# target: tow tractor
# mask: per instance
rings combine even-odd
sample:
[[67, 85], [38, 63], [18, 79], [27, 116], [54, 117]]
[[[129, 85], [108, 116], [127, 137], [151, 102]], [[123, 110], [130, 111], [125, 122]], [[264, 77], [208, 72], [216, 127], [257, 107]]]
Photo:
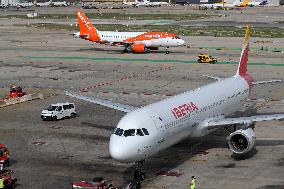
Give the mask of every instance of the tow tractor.
[[0, 179], [1, 177], [4, 181], [5, 189], [14, 189], [16, 187], [16, 183], [17, 179], [13, 178], [13, 171], [11, 170], [3, 170], [1, 171], [0, 172]]
[[7, 147], [3, 144], [0, 144], [0, 163], [2, 163], [5, 167], [6, 165], [6, 167], [10, 165], [9, 156], [9, 151]]
[[211, 56], [207, 54], [199, 54], [198, 57], [198, 63], [206, 63], [215, 64], [217, 61], [217, 59], [216, 59]]

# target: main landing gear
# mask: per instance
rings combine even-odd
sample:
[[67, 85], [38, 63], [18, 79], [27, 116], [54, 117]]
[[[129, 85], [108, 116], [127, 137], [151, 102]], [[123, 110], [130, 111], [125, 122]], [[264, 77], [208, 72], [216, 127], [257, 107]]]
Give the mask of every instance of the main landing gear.
[[126, 48], [121, 52], [124, 53], [128, 53], [129, 52], [127, 48]]
[[169, 51], [169, 47], [167, 47], [166, 50], [166, 54], [167, 54], [171, 53]]

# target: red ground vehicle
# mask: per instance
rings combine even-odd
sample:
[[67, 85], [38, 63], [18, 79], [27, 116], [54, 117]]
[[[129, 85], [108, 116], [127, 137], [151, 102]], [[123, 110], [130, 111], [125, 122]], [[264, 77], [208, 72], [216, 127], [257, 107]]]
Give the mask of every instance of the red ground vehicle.
[[13, 171], [11, 170], [3, 170], [1, 171], [0, 172], [0, 179], [1, 177], [4, 181], [4, 183], [5, 189], [14, 189], [16, 187], [16, 183], [17, 179], [14, 179], [13, 176]]
[[9, 151], [7, 147], [3, 144], [0, 144], [0, 163], [2, 163], [5, 165], [3, 166], [8, 166], [10, 165], [9, 156]]
[[97, 177], [95, 178], [91, 181], [85, 181], [73, 182], [72, 185], [72, 189], [78, 189], [76, 188], [85, 189], [116, 189], [109, 184], [107, 183], [106, 182], [102, 177]]
[[25, 95], [27, 95], [25, 94], [27, 93], [22, 91], [22, 87], [20, 86], [14, 86], [10, 88], [10, 91], [9, 98], [14, 98], [21, 97]]

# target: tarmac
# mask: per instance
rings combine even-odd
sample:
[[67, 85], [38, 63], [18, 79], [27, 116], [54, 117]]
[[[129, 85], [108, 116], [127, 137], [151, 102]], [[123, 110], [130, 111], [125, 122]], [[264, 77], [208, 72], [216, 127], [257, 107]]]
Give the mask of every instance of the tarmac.
[[[168, 56], [163, 48], [147, 54], [121, 54], [122, 47], [98, 45], [79, 39], [72, 38], [67, 31], [28, 28], [4, 24], [0, 21], [0, 95], [4, 96], [9, 90], [10, 85], [22, 85], [29, 94], [38, 91], [44, 93], [45, 99], [26, 102], [0, 109], [0, 142], [7, 145], [11, 152], [11, 169], [15, 170], [19, 189], [71, 188], [71, 182], [91, 179], [97, 176], [103, 176], [117, 186], [123, 187], [131, 181], [135, 165], [120, 163], [111, 158], [108, 151], [108, 142], [113, 129], [125, 113], [64, 96], [65, 91], [81, 92], [85, 95], [94, 96], [140, 107], [198, 87], [215, 81], [202, 76], [207, 75], [226, 77], [233, 75], [236, 71], [243, 38], [228, 38], [183, 36], [190, 48], [184, 47], [171, 48]], [[255, 129], [257, 140], [255, 149], [244, 159], [236, 159], [228, 148], [226, 137], [231, 133], [224, 129], [200, 139], [188, 139], [146, 160], [146, 172], [147, 176], [142, 188], [153, 189], [157, 188], [176, 189], [188, 188], [191, 175], [196, 177], [198, 188], [209, 189], [223, 188], [238, 189], [284, 189], [284, 121], [257, 122]], [[251, 49], [248, 70], [255, 80], [284, 79], [283, 45], [284, 39], [274, 38], [251, 38]], [[242, 110], [236, 115], [252, 115], [264, 113], [284, 113], [284, 82], [253, 87], [252, 99], [261, 99], [248, 101]], [[57, 121], [41, 121], [40, 114], [42, 109], [53, 102], [74, 102], [78, 113], [78, 117]], [[218, 63], [214, 65], [196, 63], [199, 53], [208, 53], [217, 58]]]

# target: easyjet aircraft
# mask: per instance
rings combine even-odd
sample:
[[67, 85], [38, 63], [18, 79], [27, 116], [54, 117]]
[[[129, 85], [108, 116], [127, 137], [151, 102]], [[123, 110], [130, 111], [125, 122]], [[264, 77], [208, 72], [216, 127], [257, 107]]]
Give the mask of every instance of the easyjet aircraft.
[[187, 138], [201, 137], [206, 135], [219, 128], [234, 126], [234, 131], [230, 133], [228, 138], [229, 148], [236, 154], [243, 155], [249, 152], [255, 147], [256, 137], [254, 130], [254, 124], [259, 121], [284, 120], [284, 114], [275, 114], [259, 115], [244, 117], [230, 117], [233, 113], [238, 111], [248, 99], [254, 85], [275, 82], [275, 80], [253, 82], [253, 78], [247, 73], [247, 65], [249, 49], [249, 44], [250, 26], [248, 26], [246, 32], [242, 51], [237, 72], [234, 76], [227, 78], [210, 77], [213, 79], [217, 79], [217, 81], [201, 87], [175, 96], [140, 108], [99, 99], [66, 92], [66, 95], [122, 111], [127, 113], [119, 122], [110, 138], [109, 145], [109, 151], [111, 156], [115, 159], [122, 162], [139, 162], [135, 173], [136, 179], [143, 180], [145, 175], [142, 170], [144, 160], [173, 145]]
[[176, 34], [165, 32], [128, 32], [106, 31], [99, 31], [91, 24], [89, 20], [82, 11], [77, 11], [77, 17], [80, 31], [74, 34], [74, 36], [79, 37], [83, 39], [102, 44], [118, 45], [126, 47], [123, 51], [124, 53], [128, 52], [139, 53], [143, 53], [149, 50], [158, 50], [159, 47], [167, 47], [166, 53], [169, 54], [168, 48], [171, 47], [181, 46], [184, 45], [185, 41], [179, 38]]

